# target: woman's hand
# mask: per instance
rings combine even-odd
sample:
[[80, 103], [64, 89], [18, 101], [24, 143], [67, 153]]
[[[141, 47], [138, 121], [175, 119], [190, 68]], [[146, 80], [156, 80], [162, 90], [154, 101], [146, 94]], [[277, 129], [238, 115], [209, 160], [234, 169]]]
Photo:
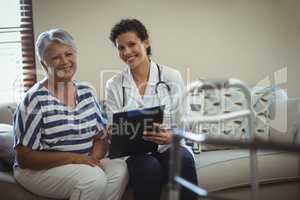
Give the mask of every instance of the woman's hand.
[[74, 153], [68, 152], [53, 152], [41, 151], [33, 150], [27, 147], [23, 146], [19, 144], [19, 145], [16, 146], [16, 156], [19, 166], [23, 169], [42, 170], [69, 164], [84, 164], [92, 166], [97, 166], [102, 167], [102, 165], [100, 161], [96, 158], [91, 156]]
[[109, 138], [107, 133], [106, 130], [102, 130], [106, 132], [100, 133], [94, 137], [93, 146], [93, 147], [90, 153], [90, 156], [94, 159], [100, 160], [100, 159], [104, 158], [105, 155], [107, 151], [109, 142]]
[[170, 131], [162, 125], [160, 124], [154, 123], [154, 126], [158, 128], [159, 131], [157, 132], [146, 132], [145, 130], [144, 134], [143, 139], [147, 141], [151, 141], [160, 145], [169, 144], [172, 142], [172, 135]]
[[108, 144], [111, 144], [112, 136], [112, 125], [109, 125], [107, 129], [107, 138]]
[[96, 158], [92, 156], [90, 156], [79, 154], [74, 154], [72, 160], [72, 164], [84, 164], [89, 165], [93, 167], [97, 166], [103, 169], [103, 165], [102, 165], [101, 161]]

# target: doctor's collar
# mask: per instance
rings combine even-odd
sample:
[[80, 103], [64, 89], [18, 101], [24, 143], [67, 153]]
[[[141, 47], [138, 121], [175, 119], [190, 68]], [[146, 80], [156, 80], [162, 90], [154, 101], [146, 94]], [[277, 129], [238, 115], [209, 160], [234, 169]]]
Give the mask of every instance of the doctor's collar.
[[[150, 65], [150, 73], [149, 77], [148, 84], [152, 86], [155, 86], [159, 80], [158, 75], [158, 71], [157, 64], [151, 60]], [[133, 77], [131, 73], [130, 68], [127, 66], [125, 70], [123, 71], [122, 80], [122, 86], [128, 88], [132, 88], [134, 83]]]

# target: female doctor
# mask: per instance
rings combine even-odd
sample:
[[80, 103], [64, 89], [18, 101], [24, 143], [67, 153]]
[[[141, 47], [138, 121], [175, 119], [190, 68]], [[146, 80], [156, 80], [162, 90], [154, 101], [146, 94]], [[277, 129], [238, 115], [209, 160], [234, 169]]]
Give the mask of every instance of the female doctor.
[[[169, 159], [169, 147], [173, 137], [166, 127], [173, 126], [178, 118], [178, 103], [183, 90], [184, 84], [180, 73], [176, 70], [156, 63], [150, 59], [151, 49], [148, 33], [144, 25], [136, 19], [123, 19], [111, 29], [110, 39], [116, 47], [120, 58], [127, 66], [121, 73], [116, 75], [109, 80], [106, 85], [107, 112], [110, 123], [113, 113], [128, 110], [151, 107], [161, 105], [165, 105], [164, 124], [159, 126], [159, 133], [145, 132], [143, 139], [159, 144], [157, 152], [150, 154], [143, 154], [129, 157], [126, 161], [128, 167], [130, 180], [128, 184], [133, 188], [135, 200], [159, 200], [162, 188], [162, 184], [167, 183], [168, 179]], [[197, 185], [197, 179], [194, 161], [192, 153], [186, 148], [182, 146], [181, 150], [182, 162], [182, 169], [181, 176]], [[192, 200], [197, 198], [194, 194], [183, 188], [181, 194], [181, 200]]]

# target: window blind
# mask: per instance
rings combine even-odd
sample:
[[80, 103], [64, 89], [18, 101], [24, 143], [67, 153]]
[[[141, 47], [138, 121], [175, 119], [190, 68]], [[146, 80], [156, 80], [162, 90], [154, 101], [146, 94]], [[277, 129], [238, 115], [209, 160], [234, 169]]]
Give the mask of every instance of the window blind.
[[21, 42], [22, 60], [23, 78], [23, 82], [24, 90], [26, 91], [32, 87], [36, 82], [36, 69], [35, 56], [34, 35], [33, 23], [32, 6], [32, 0], [20, 0], [20, 12], [21, 16], [20, 21], [21, 19], [20, 28]]

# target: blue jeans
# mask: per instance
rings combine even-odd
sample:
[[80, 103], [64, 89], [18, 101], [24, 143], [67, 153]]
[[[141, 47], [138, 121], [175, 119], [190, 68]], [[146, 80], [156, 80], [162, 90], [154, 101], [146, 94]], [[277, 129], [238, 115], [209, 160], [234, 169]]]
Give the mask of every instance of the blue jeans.
[[[162, 185], [168, 182], [169, 168], [169, 150], [162, 153], [156, 152], [152, 154], [144, 154], [132, 156], [126, 160], [128, 168], [129, 174], [129, 185], [133, 188], [134, 196], [135, 200], [159, 200], [161, 195]], [[197, 184], [197, 178], [194, 160], [190, 152], [185, 148], [181, 146], [180, 152], [182, 160], [181, 172], [181, 176], [195, 184]], [[180, 200], [193, 200], [197, 199], [197, 196], [188, 190], [182, 187], [180, 194]]]

